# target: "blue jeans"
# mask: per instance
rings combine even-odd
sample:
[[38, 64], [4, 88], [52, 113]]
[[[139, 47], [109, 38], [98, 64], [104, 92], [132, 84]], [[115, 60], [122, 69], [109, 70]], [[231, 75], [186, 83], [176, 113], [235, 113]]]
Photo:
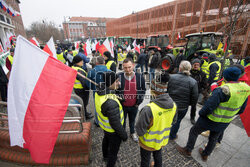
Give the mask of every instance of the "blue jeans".
[[153, 80], [155, 76], [155, 69], [154, 68], [150, 68], [149, 76], [151, 76], [149, 78], [151, 82], [152, 78]]
[[137, 72], [137, 70], [140, 66], [141, 68], [141, 73], [145, 72], [144, 71], [144, 67], [143, 66], [145, 65], [141, 64], [137, 64], [135, 68]]
[[141, 163], [141, 167], [149, 167], [150, 165], [151, 152], [152, 154], [153, 152], [153, 156], [155, 164], [154, 166], [157, 167], [162, 167], [162, 156], [161, 151], [162, 149], [154, 151], [148, 151], [144, 149], [141, 147], [140, 147]]
[[126, 119], [128, 114], [129, 120], [130, 134], [136, 133], [135, 132], [135, 127], [134, 129], [135, 125], [135, 120], [138, 110], [138, 108], [134, 106], [129, 107], [123, 106], [124, 116], [124, 123], [123, 125], [125, 130], [126, 128]]
[[178, 115], [176, 123], [174, 124], [173, 125], [170, 132], [170, 139], [175, 139], [176, 137], [176, 135], [179, 129], [181, 121], [185, 116], [188, 110], [189, 109], [184, 109], [186, 110], [177, 110], [177, 117]]

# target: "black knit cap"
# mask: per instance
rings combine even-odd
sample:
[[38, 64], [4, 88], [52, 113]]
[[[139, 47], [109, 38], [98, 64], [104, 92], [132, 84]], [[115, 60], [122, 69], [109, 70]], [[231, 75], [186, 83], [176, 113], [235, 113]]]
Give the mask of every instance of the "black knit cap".
[[73, 59], [72, 63], [73, 65], [80, 62], [81, 61], [83, 61], [81, 57], [78, 55], [76, 55]]
[[106, 87], [108, 87], [112, 85], [119, 77], [115, 72], [112, 71], [104, 73], [105, 83]]
[[201, 61], [197, 58], [193, 60], [192, 61], [192, 65], [196, 63], [202, 64], [201, 63]]

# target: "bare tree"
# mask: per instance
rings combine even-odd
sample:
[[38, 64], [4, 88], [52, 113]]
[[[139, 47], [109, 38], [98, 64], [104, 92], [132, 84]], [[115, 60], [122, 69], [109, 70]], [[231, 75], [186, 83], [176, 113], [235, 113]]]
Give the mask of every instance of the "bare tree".
[[42, 22], [33, 22], [29, 28], [29, 29], [26, 30], [27, 38], [36, 37], [44, 43], [45, 44], [53, 35], [53, 39], [55, 40], [59, 40], [62, 41], [63, 39], [63, 31], [56, 27], [54, 22], [48, 22], [43, 20]]

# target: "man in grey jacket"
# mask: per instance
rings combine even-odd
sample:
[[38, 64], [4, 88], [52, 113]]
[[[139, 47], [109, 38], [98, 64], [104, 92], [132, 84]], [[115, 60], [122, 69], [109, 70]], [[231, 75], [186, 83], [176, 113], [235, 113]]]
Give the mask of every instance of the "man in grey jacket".
[[177, 122], [172, 126], [170, 134], [170, 140], [174, 140], [178, 138], [177, 133], [179, 129], [181, 121], [185, 116], [188, 110], [189, 105], [194, 106], [192, 105], [196, 105], [198, 98], [198, 86], [196, 80], [191, 77], [190, 74], [191, 66], [190, 62], [186, 61], [182, 61], [179, 67], [179, 73], [175, 74], [171, 76], [168, 85], [168, 92], [170, 96], [174, 101], [177, 105], [177, 116], [178, 114]]

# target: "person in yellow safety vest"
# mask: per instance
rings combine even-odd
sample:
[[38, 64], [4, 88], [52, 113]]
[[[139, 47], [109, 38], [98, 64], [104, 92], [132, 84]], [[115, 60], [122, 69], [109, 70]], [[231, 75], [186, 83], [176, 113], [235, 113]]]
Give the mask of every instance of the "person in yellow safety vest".
[[204, 53], [202, 54], [201, 65], [201, 69], [205, 74], [206, 72], [207, 66], [209, 65], [208, 58], [208, 53]]
[[250, 56], [246, 56], [248, 57], [245, 57], [245, 59], [241, 60], [240, 64], [246, 68], [247, 67], [250, 65]]
[[15, 49], [13, 48], [10, 49], [10, 54], [6, 59], [6, 66], [9, 71], [11, 71], [11, 68], [13, 63], [14, 53]]
[[152, 80], [150, 86], [151, 84], [151, 94], [152, 98], [151, 102], [142, 108], [139, 115], [138, 120], [136, 124], [136, 131], [139, 136], [139, 140], [141, 160], [141, 166], [149, 166], [150, 161], [151, 153], [153, 153], [154, 161], [154, 165], [161, 167], [162, 165], [162, 156], [161, 152], [162, 148], [168, 144], [170, 131], [173, 120], [176, 114], [176, 105], [172, 98], [171, 98], [167, 92], [167, 84], [170, 78], [169, 73], [164, 73], [159, 75], [156, 80]]
[[65, 64], [66, 62], [66, 60], [64, 58], [63, 53], [61, 49], [62, 48], [58, 48], [56, 53], [57, 57], [58, 60]]
[[123, 62], [126, 57], [127, 53], [126, 54], [126, 50], [124, 50], [124, 53], [120, 47], [118, 50], [118, 67], [121, 71], [122, 70], [122, 66]]
[[105, 51], [103, 54], [105, 61], [105, 62], [107, 69], [111, 70], [112, 71], [116, 72], [116, 64], [112, 56], [111, 57], [111, 53], [109, 51]]
[[[84, 107], [84, 115], [86, 119], [90, 119], [94, 116], [91, 113], [87, 112], [87, 107], [89, 99], [89, 90], [86, 84], [86, 80], [78, 74], [77, 73], [76, 79], [74, 85], [74, 92], [79, 96], [80, 96], [83, 101]], [[74, 57], [72, 63], [73, 64], [72, 68], [76, 70], [79, 73], [87, 77], [87, 73], [86, 71], [82, 69], [83, 63], [83, 62], [82, 58], [78, 55]]]
[[76, 49], [75, 46], [72, 46], [73, 57], [77, 55], [78, 54], [77, 50], [74, 49]]
[[221, 69], [221, 64], [220, 62], [216, 60], [216, 55], [212, 54], [210, 54], [208, 58], [209, 62], [209, 66], [208, 64], [206, 71], [205, 72], [208, 79], [208, 84], [210, 85], [214, 82], [218, 81], [219, 80], [219, 76]]
[[200, 116], [195, 125], [190, 129], [188, 141], [185, 147], [177, 146], [177, 150], [182, 154], [186, 156], [190, 156], [195, 144], [198, 135], [207, 130], [210, 130], [210, 134], [208, 143], [205, 149], [200, 148], [199, 152], [203, 161], [207, 161], [208, 156], [211, 154], [216, 145], [216, 143], [219, 137], [228, 126], [234, 118], [236, 114], [240, 114], [243, 113], [247, 104], [248, 97], [250, 94], [250, 88], [247, 84], [242, 82], [237, 82], [241, 74], [241, 70], [236, 67], [228, 67], [223, 73], [224, 78], [226, 82], [224, 85], [217, 88], [212, 92], [212, 96], [210, 97], [202, 108], [199, 112]]
[[120, 145], [122, 140], [126, 141], [128, 137], [126, 132], [124, 128], [123, 129], [124, 119], [124, 114], [122, 106], [120, 102], [115, 94], [115, 90], [118, 89], [120, 83], [119, 80], [118, 75], [117, 75], [112, 71], [104, 73], [103, 77], [105, 81], [97, 90], [95, 94], [95, 106], [97, 113], [100, 127], [103, 129], [104, 133], [104, 137], [102, 143], [102, 149], [103, 157], [104, 161], [107, 161], [107, 167], [111, 167], [115, 166]]

